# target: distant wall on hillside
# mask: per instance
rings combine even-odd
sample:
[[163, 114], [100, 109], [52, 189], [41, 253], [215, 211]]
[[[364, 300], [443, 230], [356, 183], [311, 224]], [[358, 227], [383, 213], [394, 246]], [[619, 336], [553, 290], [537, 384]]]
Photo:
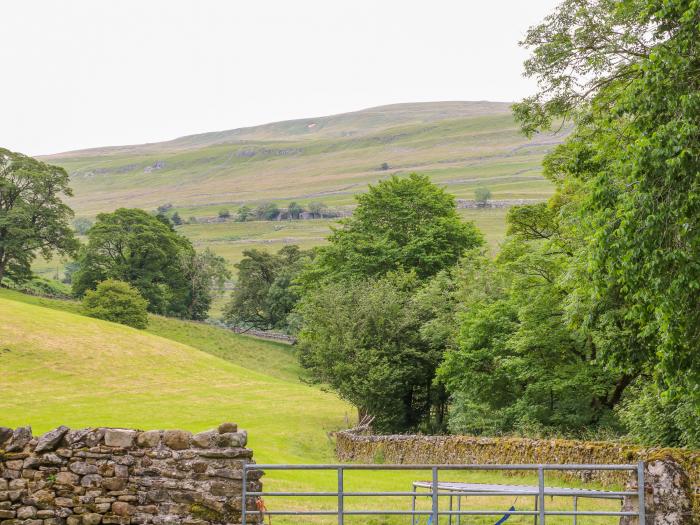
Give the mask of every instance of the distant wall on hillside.
[[[700, 524], [700, 450], [650, 448], [613, 442], [596, 442], [557, 439], [489, 438], [466, 436], [378, 435], [347, 431], [336, 433], [336, 453], [339, 460], [371, 463], [375, 462], [417, 464], [616, 464], [633, 464], [643, 460], [648, 463], [669, 459], [680, 466], [687, 477], [694, 513]], [[589, 471], [584, 473], [586, 481], [593, 480], [605, 485], [629, 483], [630, 472], [621, 471]]]
[[[34, 437], [30, 427], [11, 429], [0, 427], [0, 523], [10, 525], [32, 525], [165, 524], [209, 525], [241, 522], [242, 466], [252, 462], [252, 451], [246, 447], [248, 435], [231, 423], [224, 423], [214, 430], [193, 434], [182, 430], [153, 431], [107, 428], [72, 430], [63, 425], [39, 437]], [[248, 491], [261, 490], [260, 472], [249, 476]]]

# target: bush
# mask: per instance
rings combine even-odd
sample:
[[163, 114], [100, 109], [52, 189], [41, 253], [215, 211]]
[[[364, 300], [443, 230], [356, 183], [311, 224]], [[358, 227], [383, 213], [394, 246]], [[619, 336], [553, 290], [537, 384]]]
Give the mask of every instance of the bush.
[[222, 209], [218, 211], [218, 217], [221, 219], [227, 219], [231, 217], [230, 211], [227, 209]]
[[89, 316], [130, 326], [141, 329], [146, 328], [148, 323], [147, 310], [148, 303], [135, 288], [125, 282], [112, 279], [108, 279], [99, 283], [95, 290], [87, 291], [82, 302], [84, 313]]
[[485, 206], [487, 202], [491, 199], [492, 195], [491, 191], [487, 188], [483, 187], [479, 187], [474, 192], [475, 196], [475, 200], [479, 206]]

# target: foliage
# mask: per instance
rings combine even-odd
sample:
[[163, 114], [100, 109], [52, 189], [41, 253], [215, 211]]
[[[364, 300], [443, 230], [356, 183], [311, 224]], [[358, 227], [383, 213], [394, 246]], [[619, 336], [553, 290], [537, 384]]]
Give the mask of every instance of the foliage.
[[178, 226], [184, 223], [180, 216], [178, 212], [174, 212], [170, 219], [172, 221], [173, 225]]
[[94, 290], [89, 290], [85, 293], [82, 302], [85, 315], [142, 329], [148, 326], [147, 302], [134, 287], [125, 282], [109, 279], [99, 283]]
[[295, 202], [291, 202], [288, 206], [288, 213], [290, 218], [295, 219], [299, 219], [301, 214], [305, 211], [304, 210], [302, 206]]
[[425, 279], [455, 264], [466, 250], [483, 244], [482, 236], [472, 223], [462, 222], [456, 211], [454, 197], [432, 183], [427, 176], [413, 174], [404, 178], [394, 176], [370, 187], [368, 192], [357, 197], [358, 205], [352, 217], [344, 221], [341, 228], [334, 230], [329, 239], [330, 245], [320, 249], [318, 272], [326, 277], [343, 279], [379, 276], [395, 270], [415, 271], [419, 278]]
[[245, 205], [244, 205], [239, 208], [239, 209], [237, 213], [237, 217], [236, 220], [240, 222], [246, 222], [252, 215], [252, 210], [249, 206]]
[[309, 369], [317, 380], [329, 383], [340, 395], [358, 408], [360, 418], [367, 414], [376, 417], [372, 426], [381, 431], [400, 431], [417, 428], [428, 421], [433, 403], [437, 402], [432, 382], [442, 352], [432, 348], [421, 339], [419, 331], [421, 318], [413, 300], [413, 295], [420, 282], [413, 273], [392, 273], [376, 279], [358, 280], [347, 283], [331, 283], [305, 295], [297, 309], [304, 323], [298, 339], [299, 353], [302, 365]]
[[323, 218], [324, 214], [327, 213], [328, 209], [326, 205], [322, 202], [315, 201], [309, 203], [308, 207], [314, 218]]
[[194, 250], [189, 240], [177, 234], [174, 230], [159, 219], [142, 210], [121, 208], [112, 213], [98, 215], [96, 223], [88, 232], [88, 244], [82, 249], [79, 259], [80, 268], [73, 276], [73, 291], [79, 297], [102, 281], [109, 279], [115, 279], [127, 282], [136, 288], [148, 302], [149, 310], [156, 313], [182, 316], [186, 316], [192, 299], [190, 284], [181, 264], [182, 258], [193, 257]]
[[301, 251], [297, 245], [284, 246], [277, 254], [255, 249], [244, 251], [244, 258], [235, 266], [238, 270], [238, 279], [231, 298], [224, 315], [225, 320], [233, 325], [251, 327], [264, 330], [277, 329], [287, 330], [288, 326], [288, 317], [298, 299], [298, 293], [293, 284], [294, 279], [311, 257], [312, 253]]
[[166, 212], [173, 208], [173, 204], [171, 203], [165, 203], [165, 204], [158, 206], [156, 210], [157, 214], [161, 215], [165, 215]]
[[380, 170], [385, 171], [387, 171], [389, 168], [390, 167], [388, 163], [387, 162], [383, 162], [380, 166]]
[[0, 148], [0, 281], [7, 276], [17, 283], [31, 277], [31, 264], [39, 253], [47, 259], [54, 253], [62, 255], [74, 253], [78, 246], [73, 234], [69, 221], [73, 214], [72, 210], [62, 201], [62, 197], [72, 195], [69, 185], [69, 177], [64, 169], [41, 162], [21, 154]]
[[[517, 106], [516, 113], [526, 133], [534, 131], [563, 116], [573, 116], [576, 132], [546, 161], [550, 177], [564, 185], [579, 185], [582, 221], [590, 227], [585, 233], [588, 254], [582, 264], [588, 271], [575, 292], [591, 304], [602, 298], [615, 297], [623, 322], [636, 328], [640, 336], [656, 343], [610, 350], [608, 358], [618, 366], [647, 366], [661, 375], [668, 389], [693, 392], [700, 400], [700, 264], [700, 179], [700, 78], [697, 73], [700, 62], [698, 4], [696, 0], [617, 2], [610, 0], [600, 2], [567, 0], [546, 22], [530, 31], [525, 43], [535, 48], [525, 70], [539, 80], [541, 92]], [[581, 316], [583, 322], [596, 322], [596, 318]]]
[[186, 310], [185, 318], [195, 320], [205, 320], [215, 294], [223, 291], [226, 280], [231, 278], [231, 274], [226, 265], [226, 260], [222, 257], [216, 255], [210, 248], [206, 248], [203, 252], [198, 252], [187, 250], [180, 252], [180, 267], [183, 273], [187, 287], [187, 296], [185, 300]]
[[274, 203], [262, 203], [257, 206], [253, 212], [255, 217], [259, 220], [272, 220], [276, 219], [280, 212], [278, 205]]
[[85, 235], [92, 226], [94, 222], [85, 217], [77, 217], [73, 222], [73, 226], [75, 231], [80, 235]]
[[19, 282], [15, 282], [8, 278], [4, 279], [2, 283], [3, 287], [30, 295], [43, 297], [65, 299], [71, 298], [71, 291], [69, 287], [58, 281], [35, 276], [29, 279]]
[[475, 200], [480, 206], [485, 206], [487, 202], [491, 199], [492, 195], [490, 189], [483, 187], [479, 187], [474, 190]]
[[227, 219], [231, 217], [230, 211], [227, 209], [222, 209], [218, 211], [218, 217], [221, 219]]
[[629, 436], [642, 443], [647, 445], [669, 447], [688, 447], [696, 449], [700, 448], [700, 420], [697, 416], [697, 409], [689, 396], [678, 396], [674, 397], [664, 396], [656, 383], [651, 378], [647, 377], [642, 381], [637, 381], [628, 391], [623, 402], [618, 411], [621, 419], [628, 430]]

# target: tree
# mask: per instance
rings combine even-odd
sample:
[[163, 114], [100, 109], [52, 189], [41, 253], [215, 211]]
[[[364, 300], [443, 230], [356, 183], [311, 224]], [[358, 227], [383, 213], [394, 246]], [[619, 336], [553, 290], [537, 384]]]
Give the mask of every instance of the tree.
[[327, 207], [324, 203], [320, 202], [311, 202], [308, 207], [310, 212], [314, 218], [323, 218], [324, 214], [327, 213]]
[[127, 325], [135, 328], [144, 329], [148, 326], [147, 302], [134, 287], [125, 282], [109, 279], [98, 283], [96, 290], [88, 290], [84, 296], [82, 302], [83, 312], [88, 316]]
[[380, 170], [385, 171], [387, 171], [389, 168], [390, 167], [388, 163], [387, 162], [383, 162], [380, 166]]
[[41, 162], [29, 157], [0, 148], [0, 283], [5, 276], [17, 281], [23, 281], [31, 276], [31, 264], [39, 253], [48, 259], [54, 252], [63, 255], [74, 253], [78, 246], [69, 222], [74, 212], [62, 201], [62, 197], [73, 195], [69, 187], [69, 178], [64, 169]]
[[216, 255], [209, 247], [202, 252], [198, 252], [187, 250], [181, 252], [180, 265], [187, 283], [187, 293], [186, 302], [187, 312], [185, 316], [189, 319], [200, 320], [206, 319], [208, 311], [215, 294], [221, 292], [227, 279], [232, 276], [226, 266], [226, 260], [222, 257]]
[[376, 279], [358, 280], [347, 283], [334, 282], [304, 295], [298, 309], [304, 325], [297, 338], [301, 364], [309, 369], [317, 380], [331, 385], [341, 396], [357, 407], [360, 419], [367, 414], [374, 417], [374, 428], [386, 432], [427, 429], [434, 400], [433, 378], [442, 354], [433, 350], [421, 339], [419, 330], [422, 320], [413, 302], [413, 294], [421, 282], [413, 274], [393, 273]]
[[236, 220], [240, 222], [246, 222], [252, 215], [252, 210], [249, 206], [245, 205], [240, 207], [237, 213], [237, 218]]
[[161, 215], [165, 215], [169, 210], [173, 208], [173, 204], [171, 203], [165, 203], [165, 204], [158, 206], [156, 210], [157, 214]]
[[304, 210], [302, 206], [295, 202], [293, 202], [288, 205], [288, 213], [290, 218], [295, 219], [299, 219], [301, 214]]
[[82, 250], [78, 260], [81, 268], [73, 275], [73, 292], [80, 297], [103, 280], [115, 279], [127, 282], [136, 288], [148, 302], [149, 310], [156, 313], [182, 316], [186, 316], [188, 309], [188, 282], [181, 265], [182, 257], [195, 252], [190, 241], [179, 235], [169, 226], [156, 217], [142, 210], [121, 208], [114, 212], [99, 214], [95, 223], [88, 233], [88, 243]]
[[480, 187], [475, 189], [475, 200], [480, 207], [485, 207], [488, 202], [491, 198], [492, 195], [490, 190], [484, 187]]
[[255, 217], [259, 220], [273, 220], [277, 218], [280, 212], [278, 206], [274, 203], [262, 203], [257, 206], [254, 212]]
[[222, 209], [218, 211], [218, 217], [221, 219], [227, 219], [231, 217], [230, 211], [227, 209]]
[[636, 325], [640, 334], [657, 340], [657, 344], [611, 351], [607, 357], [617, 364], [632, 366], [644, 364], [662, 376], [668, 388], [693, 392], [700, 400], [700, 292], [699, 248], [700, 244], [700, 199], [697, 176], [700, 171], [700, 78], [696, 73], [700, 62], [700, 27], [697, 23], [698, 4], [690, 0], [671, 2], [652, 0], [630, 2], [567, 0], [542, 23], [529, 31], [524, 43], [534, 50], [526, 65], [526, 73], [537, 78], [541, 91], [516, 106], [516, 114], [526, 132], [532, 133], [563, 117], [573, 119], [574, 133], [546, 160], [550, 175], [564, 187], [577, 188], [580, 211], [589, 227], [586, 233], [588, 280], [581, 280], [577, 294], [582, 297], [618, 297], [626, 320]]
[[91, 220], [85, 217], [77, 217], [73, 222], [73, 226], [76, 232], [80, 235], [85, 235], [90, 228], [92, 227], [93, 223]]
[[368, 193], [357, 196], [358, 205], [352, 217], [344, 221], [341, 228], [335, 229], [329, 238], [329, 245], [320, 249], [317, 270], [320, 274], [334, 278], [347, 278], [380, 276], [394, 270], [415, 271], [419, 278], [425, 279], [456, 263], [467, 250], [483, 244], [482, 235], [471, 222], [462, 222], [456, 211], [454, 197], [430, 182], [427, 176], [413, 174], [404, 178], [394, 176], [369, 188]]
[[238, 270], [238, 278], [230, 301], [224, 315], [225, 320], [234, 325], [252, 327], [263, 330], [278, 329], [286, 330], [288, 326], [288, 316], [299, 298], [292, 281], [310, 259], [311, 253], [302, 251], [295, 245], [284, 246], [277, 254], [255, 249], [243, 251], [244, 258], [235, 266]]
[[178, 212], [176, 212], [171, 216], [171, 220], [173, 224], [173, 225], [178, 226], [182, 224], [183, 224], [183, 222]]

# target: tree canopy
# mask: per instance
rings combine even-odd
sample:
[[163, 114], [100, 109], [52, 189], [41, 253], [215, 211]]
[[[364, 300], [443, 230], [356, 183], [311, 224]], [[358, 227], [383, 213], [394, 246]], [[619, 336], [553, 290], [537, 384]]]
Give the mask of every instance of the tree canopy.
[[[599, 1], [566, 0], [545, 22], [529, 31], [524, 43], [533, 50], [525, 71], [539, 81], [540, 92], [515, 107], [525, 132], [535, 132], [562, 118], [573, 120], [574, 132], [547, 160], [547, 172], [566, 191], [577, 193], [586, 244], [585, 265], [588, 279], [580, 281], [576, 295], [593, 300], [615, 297], [625, 322], [636, 327], [641, 337], [655, 339], [655, 344], [610, 349], [610, 359], [633, 367], [643, 362], [661, 375], [668, 387], [694, 391], [700, 400], [700, 251], [700, 75], [700, 29], [696, 0]], [[584, 322], [599, 322], [601, 317], [590, 314]]]
[[321, 248], [318, 261], [321, 274], [335, 278], [346, 278], [380, 276], [395, 270], [414, 271], [419, 278], [427, 278], [456, 263], [465, 251], [483, 244], [482, 235], [471, 222], [462, 221], [456, 211], [454, 197], [432, 183], [427, 176], [412, 174], [402, 178], [395, 176], [370, 186], [368, 192], [357, 196], [358, 205], [353, 215], [331, 234], [328, 247]]
[[31, 276], [31, 264], [39, 253], [48, 259], [54, 252], [62, 255], [74, 253], [78, 246], [70, 224], [74, 212], [63, 202], [62, 197], [73, 195], [69, 186], [69, 178], [64, 169], [41, 162], [24, 155], [0, 148], [0, 282], [5, 276], [17, 281], [23, 281]]

